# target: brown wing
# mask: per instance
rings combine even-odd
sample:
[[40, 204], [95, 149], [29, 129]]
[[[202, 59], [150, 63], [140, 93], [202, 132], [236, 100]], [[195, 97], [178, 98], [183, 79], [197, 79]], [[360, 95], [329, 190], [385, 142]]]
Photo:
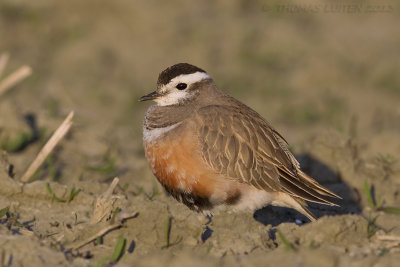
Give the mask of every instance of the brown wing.
[[325, 196], [339, 197], [320, 185], [299, 169], [299, 164], [287, 147], [286, 141], [257, 113], [246, 106], [214, 106], [202, 107], [197, 113], [200, 128], [199, 137], [202, 148], [203, 157], [210, 167], [216, 171], [229, 177], [268, 191], [280, 191], [305, 200], [326, 204], [333, 204]]

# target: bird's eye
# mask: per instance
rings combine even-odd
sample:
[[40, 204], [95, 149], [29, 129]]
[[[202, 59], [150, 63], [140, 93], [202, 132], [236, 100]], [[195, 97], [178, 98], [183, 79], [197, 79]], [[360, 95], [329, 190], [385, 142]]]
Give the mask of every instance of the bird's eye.
[[185, 83], [178, 83], [180, 84], [176, 85], [176, 88], [179, 90], [183, 90], [187, 88], [187, 84]]

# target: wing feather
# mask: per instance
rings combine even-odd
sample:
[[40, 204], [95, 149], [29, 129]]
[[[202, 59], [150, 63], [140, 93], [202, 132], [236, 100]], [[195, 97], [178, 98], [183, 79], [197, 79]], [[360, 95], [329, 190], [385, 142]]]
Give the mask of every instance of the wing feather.
[[[198, 110], [197, 114], [199, 130], [199, 140], [201, 144], [203, 157], [209, 166], [217, 172], [244, 183], [250, 184], [257, 188], [269, 191], [278, 191], [285, 192], [295, 197], [309, 201], [334, 205], [326, 196], [333, 197], [339, 197], [316, 182], [299, 169], [299, 164], [287, 147], [287, 141], [275, 130], [257, 113], [246, 106], [219, 106], [215, 105], [204, 107]], [[243, 112], [243, 108], [247, 108], [246, 112]]]

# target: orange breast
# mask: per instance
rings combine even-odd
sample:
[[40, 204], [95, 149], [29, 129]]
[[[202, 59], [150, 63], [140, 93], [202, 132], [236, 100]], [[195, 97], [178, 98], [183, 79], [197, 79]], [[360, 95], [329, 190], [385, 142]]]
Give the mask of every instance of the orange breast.
[[147, 159], [154, 174], [163, 185], [169, 188], [186, 193], [192, 193], [202, 197], [210, 197], [215, 189], [218, 174], [214, 172], [204, 163], [199, 150], [200, 148], [197, 140], [193, 134], [189, 133], [178, 133], [181, 131], [174, 131], [152, 142], [144, 142], [145, 150]]

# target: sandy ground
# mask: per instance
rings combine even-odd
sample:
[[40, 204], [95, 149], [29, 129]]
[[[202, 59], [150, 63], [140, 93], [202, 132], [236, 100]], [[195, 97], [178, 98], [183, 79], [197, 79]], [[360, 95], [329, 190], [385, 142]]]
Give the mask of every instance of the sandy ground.
[[[283, 7], [279, 1], [265, 2], [260, 1], [185, 3], [174, 1], [167, 3], [126, 1], [46, 1], [0, 1], [0, 54], [7, 51], [11, 57], [0, 81], [23, 64], [31, 66], [34, 74], [0, 97], [0, 262], [1, 266], [198, 266], [396, 266], [400, 260], [400, 79], [399, 75], [400, 7], [394, 0], [381, 3], [354, 1], [355, 10], [337, 1], [340, 11], [328, 5], [333, 1], [290, 1]], [[210, 220], [189, 210], [166, 195], [149, 170], [142, 148], [141, 123], [148, 104], [136, 102], [139, 97], [153, 90], [158, 73], [166, 67], [180, 61], [193, 63], [207, 70], [221, 88], [252, 107], [269, 120], [286, 138], [305, 171], [321, 183], [343, 197], [338, 208], [311, 204], [311, 211], [320, 218], [312, 224], [296, 211], [268, 206], [252, 214], [221, 211]], [[29, 183], [21, 183], [20, 177], [70, 110], [75, 110], [74, 125]], [[120, 180], [110, 197], [101, 206], [105, 219], [100, 222], [91, 222], [97, 202], [117, 175]]]

